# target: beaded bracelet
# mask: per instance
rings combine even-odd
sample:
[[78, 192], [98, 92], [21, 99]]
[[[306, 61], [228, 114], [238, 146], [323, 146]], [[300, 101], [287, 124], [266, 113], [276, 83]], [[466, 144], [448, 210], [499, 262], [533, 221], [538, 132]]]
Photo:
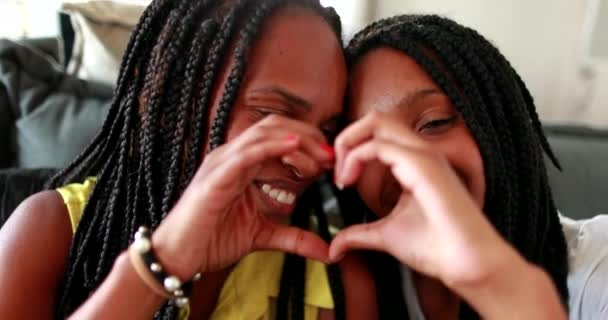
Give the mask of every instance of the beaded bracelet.
[[155, 293], [167, 299], [172, 300], [175, 305], [180, 308], [189, 308], [189, 296], [192, 290], [193, 282], [201, 279], [201, 274], [197, 273], [192, 280], [182, 284], [181, 280], [177, 277], [166, 273], [154, 254], [150, 238], [152, 233], [148, 228], [141, 226], [135, 234], [133, 242], [129, 248], [129, 253], [131, 262], [137, 273], [145, 284]]

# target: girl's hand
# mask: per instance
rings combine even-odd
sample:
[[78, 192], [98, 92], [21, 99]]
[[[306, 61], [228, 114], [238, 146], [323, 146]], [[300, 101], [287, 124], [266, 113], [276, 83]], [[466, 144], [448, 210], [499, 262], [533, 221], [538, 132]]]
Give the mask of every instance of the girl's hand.
[[378, 161], [390, 168], [392, 173], [402, 187], [403, 191], [396, 206], [388, 216], [374, 223], [355, 226], [340, 233], [331, 245], [330, 256], [334, 259], [353, 247], [386, 251], [419, 272], [441, 279], [448, 283], [475, 280], [485, 272], [483, 268], [502, 261], [502, 257], [508, 252], [512, 258], [513, 250], [500, 237], [487, 220], [445, 158], [435, 152], [422, 140], [398, 121], [378, 113], [372, 113], [346, 129], [336, 140], [336, 182], [347, 186], [355, 183], [362, 172], [367, 162]]
[[270, 221], [256, 206], [256, 198], [261, 196], [260, 186], [255, 185], [254, 180], [261, 171], [264, 163], [281, 158], [293, 158], [303, 165], [310, 181], [324, 169], [333, 167], [333, 155], [327, 151], [323, 135], [319, 130], [304, 123], [273, 115], [267, 117], [246, 130], [234, 139], [209, 153], [181, 198], [153, 235], [153, 244], [161, 261], [186, 278], [199, 271], [206, 272], [215, 271], [228, 267], [250, 252], [257, 250], [280, 250], [327, 262], [328, 245], [314, 233], [296, 228], [280, 225]]
[[[352, 226], [339, 233], [330, 245], [330, 260], [337, 261], [348, 251], [354, 249], [369, 249], [387, 252], [420, 273], [438, 279], [476, 308], [482, 316], [488, 317], [525, 318], [566, 318], [555, 289], [545, 273], [525, 261], [512, 246], [503, 240], [484, 215], [446, 159], [398, 121], [388, 116], [377, 113], [371, 113], [342, 132], [336, 140], [336, 183], [343, 186], [349, 186], [356, 183], [362, 172], [366, 163], [377, 161], [389, 167], [403, 191], [394, 209], [385, 217], [373, 223]], [[529, 288], [519, 280], [529, 283]]]

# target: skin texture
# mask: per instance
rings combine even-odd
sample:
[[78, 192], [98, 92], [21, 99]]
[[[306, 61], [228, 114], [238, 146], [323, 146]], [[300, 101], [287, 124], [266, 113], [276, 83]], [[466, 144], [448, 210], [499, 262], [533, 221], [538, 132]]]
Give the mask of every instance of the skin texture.
[[[545, 272], [525, 261], [513, 247], [501, 238], [482, 212], [486, 187], [482, 161], [479, 150], [467, 126], [449, 99], [414, 60], [400, 51], [386, 47], [374, 49], [362, 56], [352, 70], [351, 81], [349, 119], [354, 122], [336, 138], [336, 183], [342, 187], [354, 186], [364, 201], [381, 219], [369, 224], [353, 226], [338, 234], [330, 246], [330, 258], [337, 261], [344, 253], [353, 249], [369, 249], [387, 252], [415, 271], [414, 281], [423, 311], [428, 319], [457, 319], [461, 302], [465, 300], [485, 319], [566, 319], [556, 290]], [[531, 284], [524, 288], [521, 283]]]
[[[226, 144], [207, 154], [195, 177], [179, 201], [153, 235], [152, 241], [159, 259], [168, 272], [186, 280], [199, 270], [205, 273], [204, 280], [195, 288], [191, 301], [193, 317], [207, 318], [213, 310], [220, 289], [233, 264], [253, 250], [268, 249], [287, 251], [322, 260], [327, 260], [328, 245], [312, 233], [278, 224], [288, 217], [288, 209], [269, 202], [258, 186], [260, 182], [270, 182], [299, 194], [325, 169], [333, 166], [333, 155], [327, 150], [324, 132], [330, 135], [335, 128], [334, 118], [341, 112], [347, 75], [340, 44], [325, 21], [308, 10], [297, 8], [284, 8], [276, 12], [267, 20], [251, 53], [245, 77], [231, 115]], [[57, 299], [57, 290], [64, 272], [72, 235], [67, 210], [58, 193], [49, 191], [29, 197], [13, 214], [0, 233], [0, 283], [4, 287], [0, 312], [8, 318], [50, 319]], [[97, 290], [74, 314], [72, 318], [114, 318], [149, 319], [164, 301], [143, 285], [124, 252], [117, 259], [110, 274]], [[349, 268], [348, 259], [343, 263], [353, 281], [345, 279], [346, 292], [352, 283], [356, 289], [362, 284], [373, 293], [373, 283], [355, 280], [365, 278], [365, 268]], [[211, 115], [215, 114], [224, 85], [213, 92]], [[346, 303], [355, 307], [352, 313], [365, 318], [361, 304]], [[221, 77], [226, 79], [231, 61], [227, 59]], [[333, 319], [331, 312], [322, 311], [322, 319]], [[134, 296], [139, 298], [135, 308], [131, 301]], [[346, 293], [347, 301], [354, 297]], [[10, 294], [23, 291], [29, 294]]]

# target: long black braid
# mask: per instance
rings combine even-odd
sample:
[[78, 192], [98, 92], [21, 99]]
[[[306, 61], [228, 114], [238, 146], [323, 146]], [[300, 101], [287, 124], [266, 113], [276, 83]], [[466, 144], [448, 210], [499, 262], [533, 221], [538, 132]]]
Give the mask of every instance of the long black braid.
[[[332, 9], [323, 8], [317, 0], [236, 0], [232, 1], [196, 0], [154, 0], [144, 12], [129, 41], [108, 116], [100, 132], [81, 155], [48, 182], [48, 188], [54, 188], [92, 176], [97, 176], [96, 186], [88, 201], [72, 243], [67, 271], [62, 284], [60, 300], [56, 312], [57, 317], [64, 318], [76, 309], [106, 277], [119, 253], [126, 249], [138, 225], [158, 226], [185, 189], [202, 160], [203, 143], [208, 140], [213, 148], [223, 143], [232, 106], [238, 93], [247, 64], [248, 54], [264, 21], [279, 7], [293, 5], [312, 10], [324, 18], [341, 41], [340, 19]], [[280, 292], [281, 310], [289, 306], [291, 319], [303, 319], [304, 275], [304, 260], [288, 255], [284, 264], [282, 281], [290, 284]], [[210, 129], [208, 123], [212, 91], [217, 87], [218, 75], [228, 55], [233, 59], [217, 113]], [[301, 200], [293, 223], [307, 228], [312, 204]], [[154, 318], [176, 319], [177, 309], [167, 303]], [[331, 290], [338, 310], [344, 310], [343, 291]], [[332, 284], [340, 275], [330, 268], [329, 272]], [[287, 313], [278, 313], [279, 318], [287, 318]], [[342, 287], [340, 282], [331, 288]]]
[[[568, 271], [566, 243], [548, 182], [543, 151], [559, 169], [559, 165], [542, 130], [532, 97], [521, 78], [497, 48], [477, 32], [448, 19], [434, 15], [401, 15], [375, 22], [357, 34], [346, 49], [347, 61], [351, 67], [364, 55], [375, 48], [386, 46], [399, 50], [415, 59], [419, 64], [446, 93], [464, 118], [478, 145], [483, 159], [487, 186], [484, 212], [503, 237], [513, 244], [525, 258], [545, 269], [550, 275], [560, 294], [563, 304], [567, 306], [568, 292], [566, 279]], [[393, 318], [398, 314], [404, 318], [406, 307], [385, 303], [379, 298], [380, 312]], [[400, 295], [401, 287], [381, 282], [390, 281], [384, 271], [378, 275], [378, 286], [391, 291], [383, 292], [383, 296]], [[354, 194], [341, 194], [341, 204], [355, 210], [353, 202], [369, 211]], [[461, 311], [461, 319], [479, 318], [477, 314], [467, 305]], [[386, 261], [384, 267], [374, 268], [383, 270], [395, 262]]]

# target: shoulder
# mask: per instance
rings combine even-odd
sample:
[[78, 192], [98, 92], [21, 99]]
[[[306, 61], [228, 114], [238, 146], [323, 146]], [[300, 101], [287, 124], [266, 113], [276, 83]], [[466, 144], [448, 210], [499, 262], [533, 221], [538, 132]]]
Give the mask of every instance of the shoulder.
[[8, 253], [10, 257], [22, 256], [35, 253], [38, 257], [39, 261], [43, 261], [47, 264], [57, 259], [48, 260], [56, 249], [62, 251], [62, 258], [67, 255], [72, 237], [69, 215], [66, 207], [60, 195], [55, 191], [44, 191], [33, 195], [23, 201], [11, 215], [2, 228], [0, 234], [0, 243], [4, 244], [0, 248], [0, 261], [3, 261], [2, 256]]
[[598, 215], [591, 219], [579, 220], [574, 220], [562, 217], [562, 225], [568, 243], [569, 261], [569, 268], [568, 285], [570, 293], [569, 306], [570, 304], [571, 319], [591, 319], [608, 318], [608, 282], [608, 215]]
[[[55, 299], [62, 276], [65, 272], [72, 236], [70, 222], [67, 210], [60, 195], [55, 191], [45, 191], [29, 197], [13, 212], [0, 231], [0, 285], [7, 294], [1, 294], [0, 314], [26, 318], [46, 318], [53, 313]], [[34, 300], [37, 308], [30, 308]]]
[[19, 266], [22, 270], [26, 266], [48, 270], [63, 269], [72, 238], [69, 215], [61, 197], [56, 191], [44, 191], [31, 196], [21, 203], [11, 215], [0, 231], [0, 264], [3, 270], [16, 269], [14, 261], [20, 261]]
[[50, 190], [37, 193], [29, 197], [20, 204], [15, 210], [6, 223], [5, 227], [19, 229], [24, 228], [31, 231], [42, 231], [46, 229], [56, 230], [53, 235], [66, 234], [62, 231], [68, 231], [67, 234], [71, 240], [71, 234], [69, 216], [67, 208], [60, 194], [54, 190]]

